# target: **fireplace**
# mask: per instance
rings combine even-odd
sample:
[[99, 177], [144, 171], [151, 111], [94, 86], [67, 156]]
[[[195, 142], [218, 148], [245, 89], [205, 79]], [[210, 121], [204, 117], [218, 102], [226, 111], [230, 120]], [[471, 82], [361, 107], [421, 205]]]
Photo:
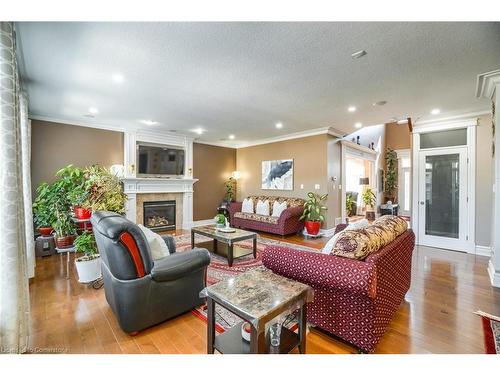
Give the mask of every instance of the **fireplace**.
[[143, 202], [143, 225], [148, 228], [155, 231], [170, 230], [176, 230], [176, 200], [169, 200], [167, 201], [161, 201]]

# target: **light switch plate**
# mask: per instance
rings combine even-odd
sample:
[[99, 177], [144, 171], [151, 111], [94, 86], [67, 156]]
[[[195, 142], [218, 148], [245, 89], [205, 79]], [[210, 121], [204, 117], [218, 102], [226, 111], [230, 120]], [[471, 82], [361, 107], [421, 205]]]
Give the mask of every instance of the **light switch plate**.
[[320, 184], [315, 184], [314, 188], [316, 189], [314, 190], [320, 190]]
[[304, 189], [304, 184], [300, 184], [300, 189]]

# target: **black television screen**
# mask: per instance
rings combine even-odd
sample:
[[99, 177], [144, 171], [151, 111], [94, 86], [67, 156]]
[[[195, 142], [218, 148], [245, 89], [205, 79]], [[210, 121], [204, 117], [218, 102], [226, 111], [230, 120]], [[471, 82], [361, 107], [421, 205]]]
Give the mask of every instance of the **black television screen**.
[[175, 148], [149, 145], [143, 145], [139, 144], [137, 148], [138, 175], [161, 176], [165, 175], [176, 176], [184, 175], [184, 168], [185, 154], [184, 150]]

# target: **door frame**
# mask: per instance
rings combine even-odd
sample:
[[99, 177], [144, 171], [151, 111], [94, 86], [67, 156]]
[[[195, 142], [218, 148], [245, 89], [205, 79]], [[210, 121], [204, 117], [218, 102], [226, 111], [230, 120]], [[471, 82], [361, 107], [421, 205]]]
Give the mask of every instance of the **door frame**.
[[[466, 199], [468, 196], [468, 187], [463, 188], [467, 179], [467, 146], [459, 146], [457, 147], [447, 147], [432, 149], [421, 150], [419, 154], [419, 183], [419, 189], [418, 193], [419, 201], [419, 231], [418, 235], [420, 244], [427, 246], [443, 248], [454, 250], [463, 251], [467, 249], [468, 245], [468, 212], [469, 208]], [[424, 178], [426, 169], [425, 162], [425, 157], [435, 155], [449, 155], [452, 154], [459, 154], [459, 166], [460, 170], [459, 181], [460, 186], [459, 195], [459, 238], [452, 238], [429, 235], [425, 234], [424, 226], [426, 217], [424, 216], [426, 212], [425, 208], [426, 192], [426, 187]]]
[[442, 150], [450, 147], [431, 148], [422, 150], [420, 148], [420, 134], [425, 133], [429, 133], [446, 130], [459, 129], [467, 128], [467, 145], [461, 146], [467, 148], [467, 196], [468, 200], [466, 244], [465, 248], [460, 250], [472, 254], [476, 254], [475, 237], [475, 218], [476, 214], [475, 203], [475, 183], [476, 161], [476, 128], [478, 121], [478, 117], [473, 117], [456, 121], [437, 121], [415, 124], [412, 135], [412, 170], [416, 172], [412, 174], [412, 201], [411, 224], [416, 236], [416, 244], [421, 244], [419, 236], [420, 231], [419, 224], [420, 220], [418, 207], [419, 203], [419, 185], [420, 157], [420, 151]]
[[374, 177], [374, 189], [376, 189], [377, 202], [376, 207], [377, 207], [379, 201], [378, 196], [378, 173], [376, 170], [376, 166], [379, 154], [376, 150], [372, 150], [367, 147], [362, 146], [342, 139], [341, 144], [341, 218], [341, 222], [346, 223], [347, 216], [346, 213], [346, 206], [345, 202], [346, 196], [346, 159], [348, 155], [362, 159], [372, 161], [372, 169], [370, 175]]
[[[411, 149], [397, 149], [393, 151], [395, 151], [397, 155], [398, 163], [398, 196], [397, 198], [399, 206], [399, 210], [398, 211], [400, 215], [403, 214], [411, 217], [412, 205], [412, 197], [413, 193], [412, 190], [413, 186], [412, 185], [413, 165], [411, 155]], [[410, 174], [409, 204], [410, 206], [408, 211], [403, 211], [402, 207], [401, 196], [402, 196], [401, 191], [404, 190], [404, 179], [402, 163], [401, 159], [406, 158], [410, 159], [410, 168], [409, 166]]]

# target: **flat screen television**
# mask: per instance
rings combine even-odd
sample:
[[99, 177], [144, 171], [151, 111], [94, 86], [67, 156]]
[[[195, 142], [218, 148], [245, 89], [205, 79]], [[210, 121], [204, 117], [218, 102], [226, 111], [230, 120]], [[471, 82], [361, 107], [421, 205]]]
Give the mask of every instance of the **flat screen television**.
[[142, 143], [137, 143], [137, 175], [144, 177], [180, 177], [184, 175], [185, 155], [184, 149], [170, 146], [166, 146]]

